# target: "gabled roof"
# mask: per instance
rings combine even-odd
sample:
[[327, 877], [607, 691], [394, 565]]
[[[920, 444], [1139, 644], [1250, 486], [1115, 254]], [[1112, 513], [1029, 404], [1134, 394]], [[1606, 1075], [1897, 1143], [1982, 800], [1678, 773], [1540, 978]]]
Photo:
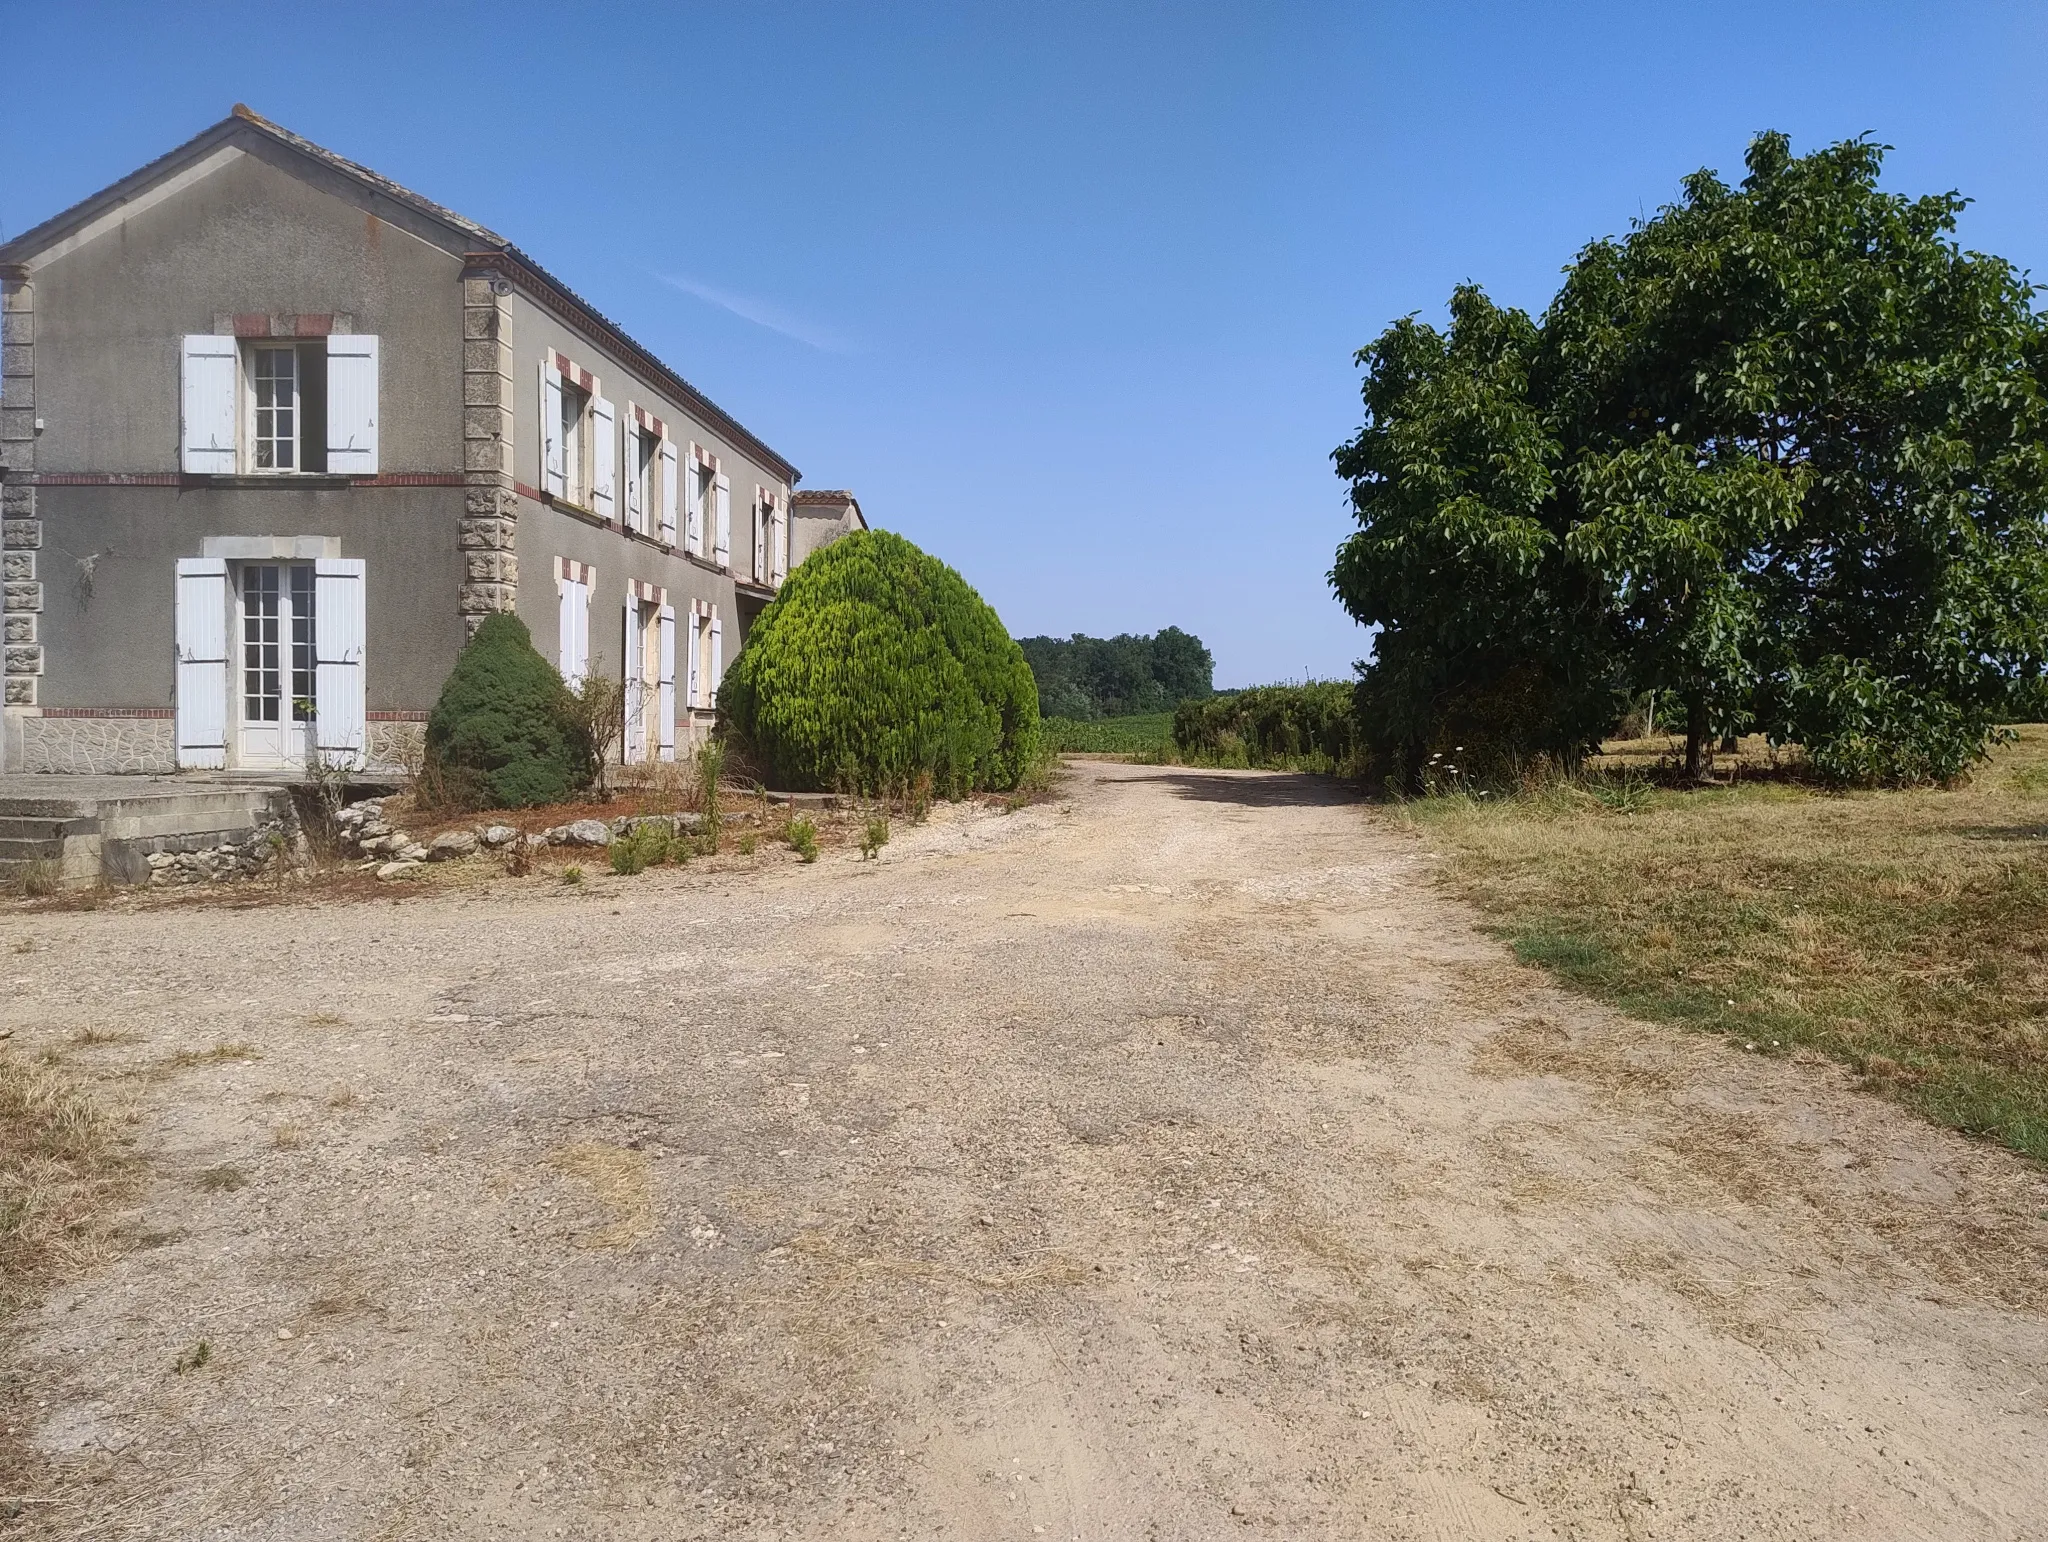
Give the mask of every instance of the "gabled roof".
[[237, 102], [229, 117], [108, 187], [0, 246], [0, 268], [33, 265], [31, 260], [240, 137], [256, 135], [352, 181], [405, 217], [391, 223], [440, 228], [442, 245], [474, 266], [481, 258], [530, 290], [532, 297], [608, 344], [656, 384], [665, 387], [705, 422], [794, 484], [801, 476], [794, 466], [505, 237], [273, 122]]

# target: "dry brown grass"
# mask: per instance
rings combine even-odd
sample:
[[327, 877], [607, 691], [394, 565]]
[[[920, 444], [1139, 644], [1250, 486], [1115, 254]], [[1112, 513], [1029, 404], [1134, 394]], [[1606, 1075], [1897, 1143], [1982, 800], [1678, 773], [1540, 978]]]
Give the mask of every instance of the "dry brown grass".
[[579, 1239], [581, 1246], [596, 1248], [630, 1248], [655, 1232], [651, 1173], [644, 1152], [593, 1142], [565, 1145], [550, 1154], [549, 1163], [558, 1171], [586, 1182], [613, 1217], [612, 1223]]
[[1638, 1015], [1728, 1031], [1765, 1053], [1807, 1044], [1851, 1062], [1875, 1088], [1898, 1096], [1947, 1124], [1991, 1136], [2048, 1161], [2048, 728], [2031, 727], [1963, 787], [1834, 795], [1753, 774], [1763, 769], [1745, 744], [1746, 780], [1690, 793], [1636, 785], [1625, 799], [1600, 775], [1500, 799], [1437, 798], [1402, 806], [1406, 818], [1448, 850], [1452, 884], [1496, 917], [1520, 956]]
[[123, 1153], [115, 1124], [101, 1105], [55, 1071], [0, 1049], [0, 1321], [51, 1278], [76, 1271], [97, 1256], [105, 1241], [104, 1211], [128, 1182], [130, 1165]]

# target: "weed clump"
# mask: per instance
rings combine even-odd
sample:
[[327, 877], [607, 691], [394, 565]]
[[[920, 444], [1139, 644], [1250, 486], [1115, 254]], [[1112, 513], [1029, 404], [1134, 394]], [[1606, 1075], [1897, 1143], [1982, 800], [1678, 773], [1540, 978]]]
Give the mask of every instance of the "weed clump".
[[809, 816], [795, 816], [790, 819], [786, 832], [786, 838], [789, 846], [804, 863], [815, 863], [818, 859], [819, 853], [817, 825]]
[[863, 861], [876, 859], [881, 848], [886, 845], [890, 837], [890, 826], [886, 815], [876, 814], [867, 818], [860, 842], [860, 849]]

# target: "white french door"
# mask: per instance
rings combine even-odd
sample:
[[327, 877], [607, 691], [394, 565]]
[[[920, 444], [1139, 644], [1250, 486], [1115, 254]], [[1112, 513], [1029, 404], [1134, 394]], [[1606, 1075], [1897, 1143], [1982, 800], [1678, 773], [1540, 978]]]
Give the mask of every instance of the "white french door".
[[236, 658], [237, 762], [244, 766], [299, 766], [306, 763], [317, 707], [315, 571], [312, 563], [239, 563], [236, 578]]

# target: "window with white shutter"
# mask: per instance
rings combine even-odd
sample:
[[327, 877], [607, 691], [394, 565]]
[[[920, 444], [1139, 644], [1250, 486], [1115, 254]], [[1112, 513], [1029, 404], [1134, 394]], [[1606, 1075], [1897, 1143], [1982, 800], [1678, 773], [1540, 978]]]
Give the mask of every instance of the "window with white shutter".
[[693, 710], [701, 706], [701, 685], [700, 652], [702, 646], [703, 616], [694, 604], [689, 614], [686, 697], [687, 705]]
[[685, 466], [686, 522], [685, 550], [691, 554], [700, 556], [704, 554], [704, 529], [707, 471], [701, 462], [696, 447], [692, 446], [690, 456]]
[[235, 337], [201, 334], [183, 338], [181, 377], [181, 468], [187, 473], [228, 475], [237, 472], [239, 348]]
[[629, 401], [624, 419], [624, 510], [623, 523], [627, 529], [644, 533], [648, 527], [648, 491], [650, 484], [646, 443], [641, 410]]
[[637, 763], [645, 758], [646, 735], [643, 669], [644, 644], [641, 635], [640, 600], [630, 581], [625, 601], [622, 654], [623, 662], [624, 704], [623, 758], [628, 763]]
[[716, 517], [714, 558], [721, 568], [730, 566], [731, 519], [730, 512], [730, 480], [721, 472], [715, 479]]
[[589, 669], [589, 613], [594, 571], [584, 564], [557, 559], [557, 578], [559, 605], [558, 628], [558, 667], [566, 683], [573, 689], [579, 689]]
[[334, 769], [361, 770], [367, 765], [365, 560], [325, 557], [314, 562], [315, 739], [320, 763]]
[[618, 448], [613, 404], [601, 398], [592, 398], [588, 410], [590, 481], [590, 507], [593, 513], [609, 521], [615, 516], [615, 474], [618, 458]]
[[659, 643], [658, 712], [658, 742], [659, 758], [665, 761], [674, 761], [676, 750], [676, 615], [672, 605], [662, 604], [658, 610]]
[[549, 359], [541, 364], [541, 405], [542, 491], [556, 497], [566, 497], [567, 476], [565, 450], [562, 436], [563, 408], [562, 378]]
[[711, 661], [708, 695], [708, 705], [715, 709], [717, 705], [718, 691], [723, 672], [721, 620], [714, 606], [710, 622]]
[[658, 503], [659, 511], [659, 538], [666, 544], [673, 545], [676, 539], [676, 500], [678, 476], [678, 457], [675, 443], [665, 438], [660, 442], [658, 459], [659, 475]]
[[176, 760], [181, 768], [224, 769], [227, 741], [230, 597], [227, 566], [223, 558], [183, 558], [176, 562], [174, 603]]
[[[326, 403], [324, 430], [324, 469], [329, 472], [360, 476], [374, 476], [379, 470], [378, 396], [379, 392], [379, 339], [371, 334], [330, 334], [324, 349]], [[308, 456], [308, 470], [323, 469], [312, 465]], [[313, 352], [309, 349], [301, 349], [302, 357]]]

